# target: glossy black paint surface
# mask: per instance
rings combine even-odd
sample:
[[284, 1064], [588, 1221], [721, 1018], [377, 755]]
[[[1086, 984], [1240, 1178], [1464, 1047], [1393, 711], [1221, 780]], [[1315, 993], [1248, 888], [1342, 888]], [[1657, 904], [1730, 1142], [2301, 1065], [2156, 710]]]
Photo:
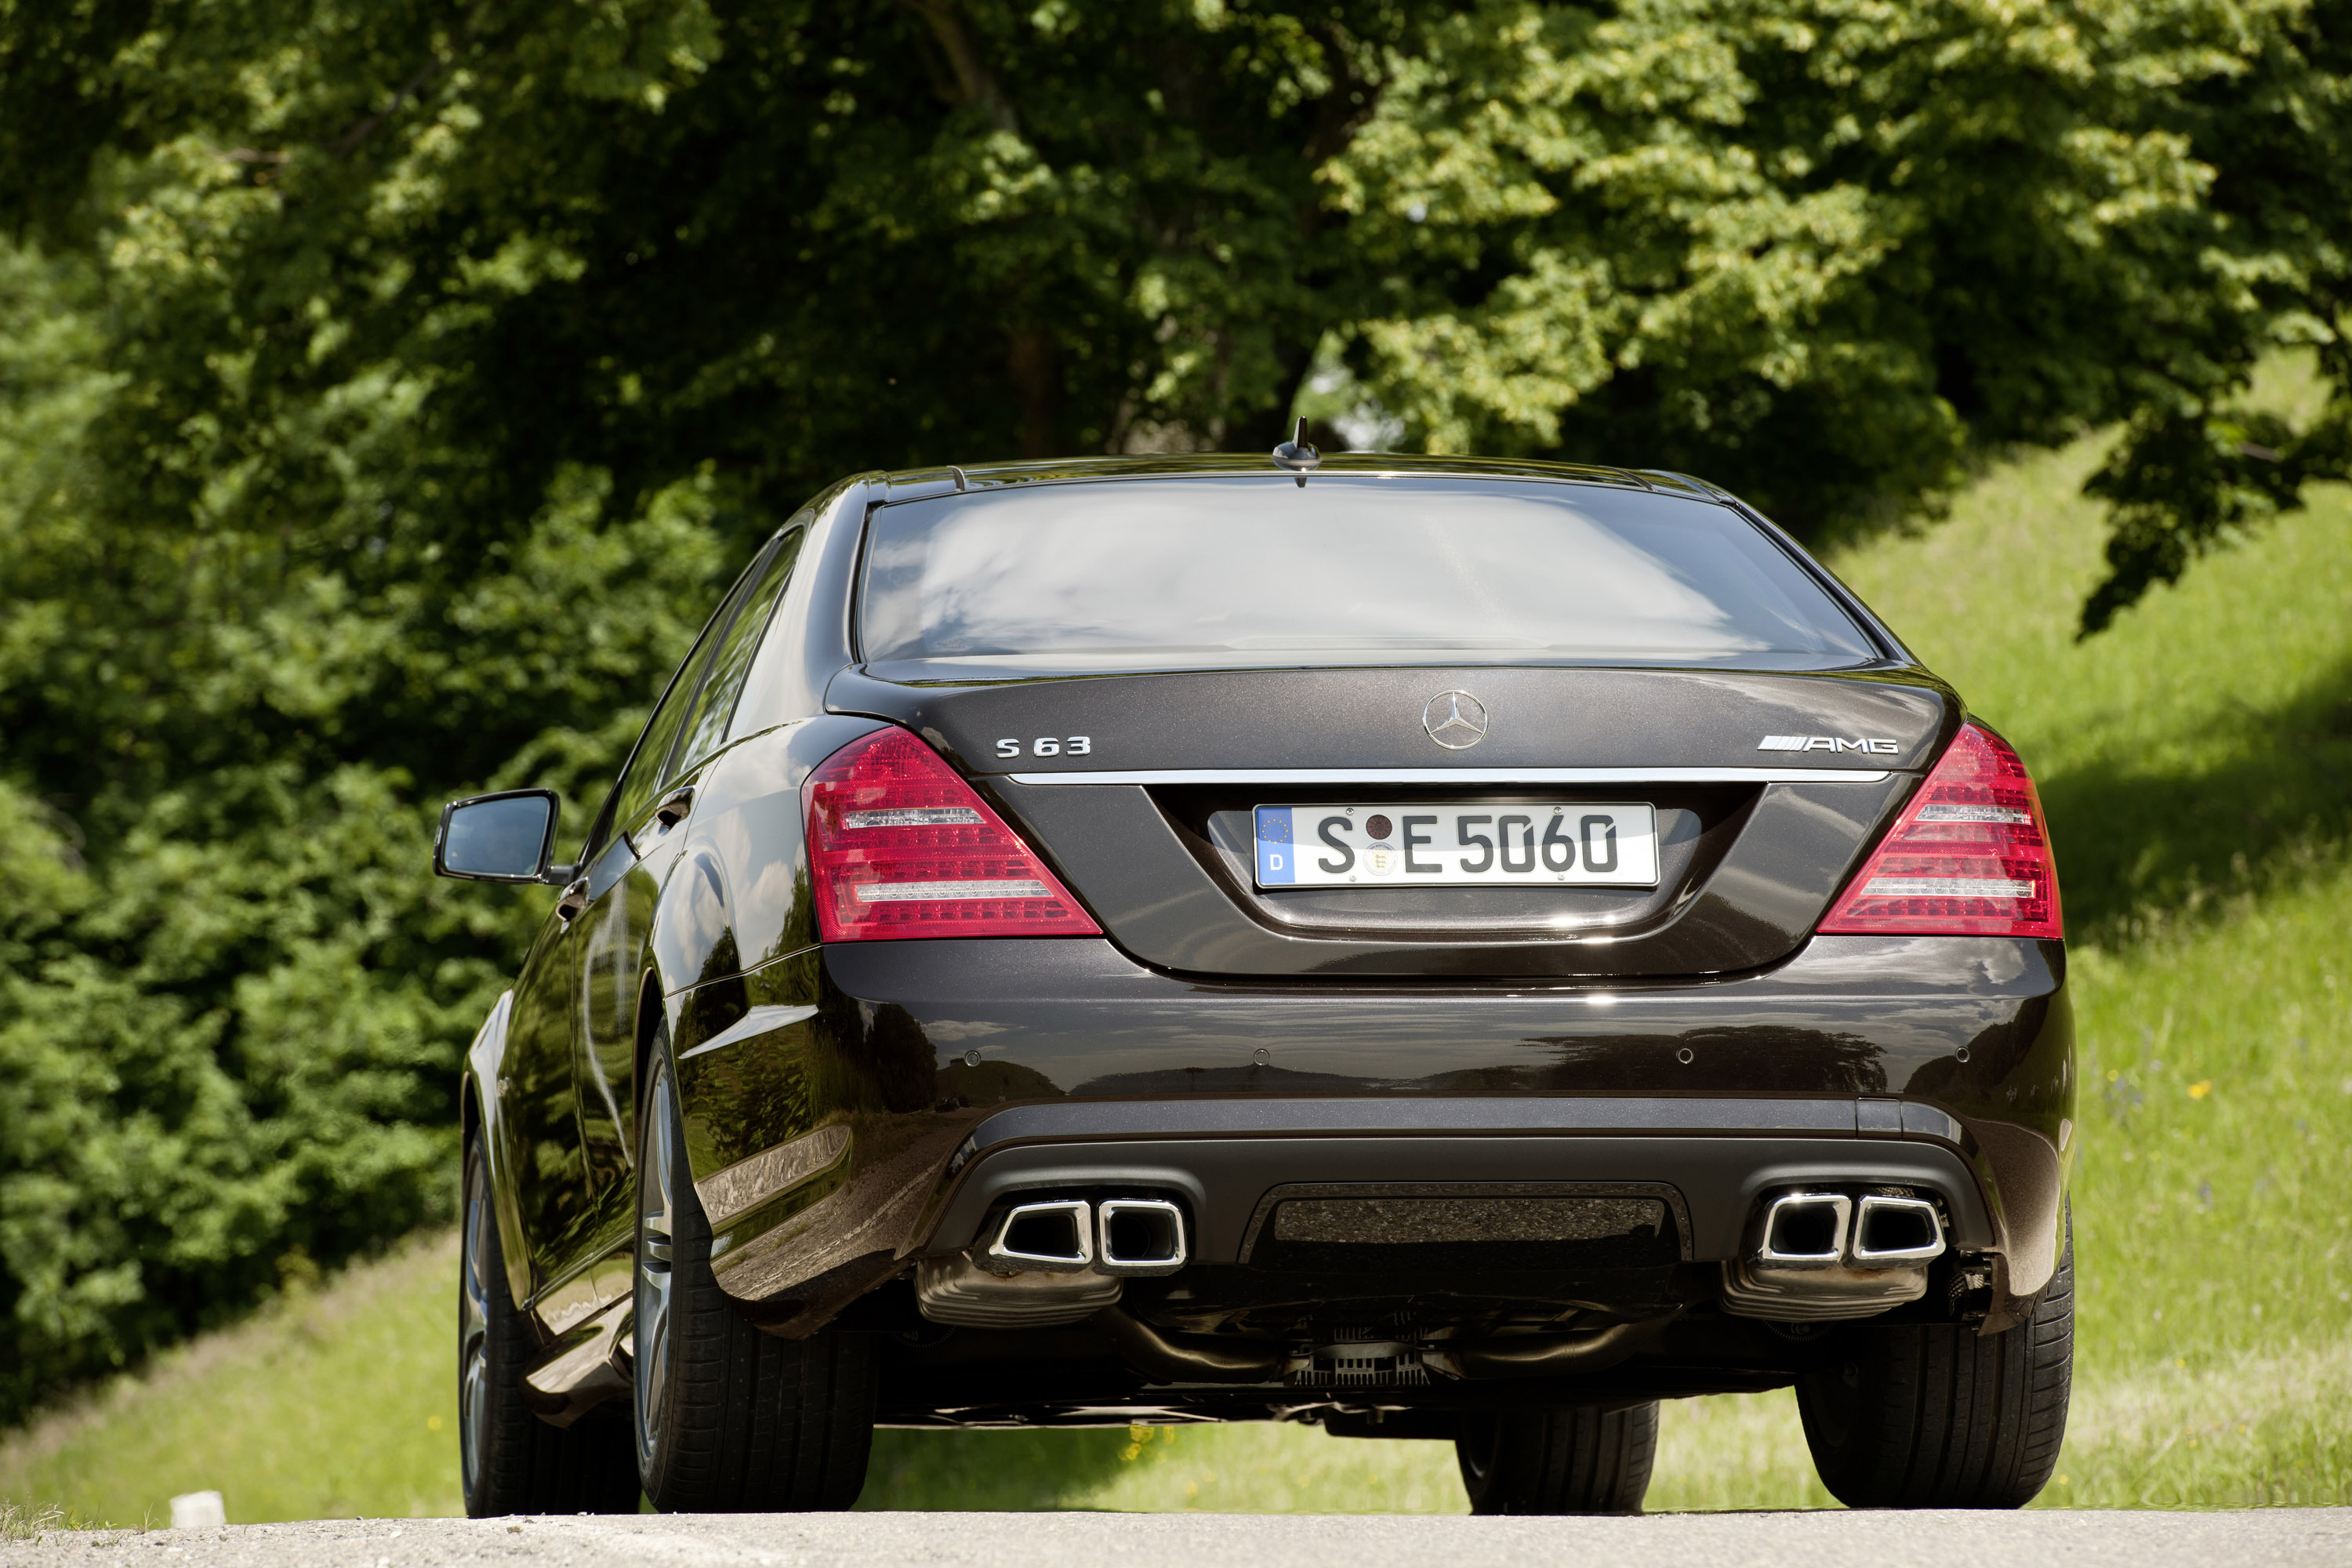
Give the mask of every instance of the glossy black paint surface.
[[[1175, 971], [1248, 975], [1698, 975], [1753, 969], [1786, 957], [1801, 942], [1961, 721], [1958, 700], [1925, 676], [1456, 668], [1213, 671], [968, 686], [881, 681], [850, 669], [831, 682], [828, 703], [914, 728], [978, 779], [1124, 949], [1145, 963]], [[1756, 770], [1761, 763], [1801, 782], [1705, 785], [1427, 784], [1355, 786], [1349, 800], [1646, 800], [1682, 816], [1692, 854], [1667, 842], [1667, 881], [1651, 897], [1608, 889], [1258, 891], [1251, 886], [1244, 814], [1251, 805], [1335, 799], [1331, 784], [1049, 784], [1054, 775], [1139, 770], [1334, 769], [1699, 768]], [[1486, 740], [1462, 752], [1435, 746], [1422, 727], [1423, 708], [1433, 694], [1458, 687], [1477, 695], [1491, 717]], [[1758, 752], [1759, 740], [1780, 732], [1888, 742], [1893, 753]], [[1806, 782], [1806, 773], [1883, 773], [1875, 782]], [[1055, 754], [1035, 755], [1039, 738], [1057, 738]], [[1021, 744], [1017, 760], [996, 754], [1006, 741]]]
[[[1826, 1171], [1906, 1173], [1976, 1215], [1997, 1272], [1991, 1321], [2046, 1280], [2055, 1258], [2075, 1098], [2063, 944], [1986, 939], [1813, 938], [1812, 926], [1964, 717], [1959, 700], [1855, 607], [1888, 657], [1859, 670], [1806, 675], [1498, 666], [1211, 671], [1013, 679], [1003, 671], [857, 668], [849, 595], [869, 507], [954, 489], [944, 474], [850, 479], [811, 504], [807, 536], [720, 750], [685, 778], [686, 805], [593, 847], [581, 917], [549, 921], [511, 995], [468, 1055], [467, 1110], [487, 1131], [513, 1287], [556, 1334], [625, 1289], [635, 1101], [660, 1027], [677, 1071], [691, 1175], [719, 1237], [714, 1267], [743, 1309], [782, 1334], [913, 1314], [899, 1277], [915, 1256], [964, 1242], [987, 1194], [1066, 1162], [1135, 1159], [1242, 1194], [1255, 1181], [1364, 1180], [1402, 1164], [1432, 1183], [1538, 1178], [1670, 1184], [1720, 1239], [1780, 1138]], [[804, 871], [801, 784], [825, 757], [882, 721], [907, 724], [940, 749], [1043, 855], [1107, 931], [1102, 938], [819, 944]], [[1265, 891], [1252, 885], [1241, 814], [1257, 803], [1339, 799], [1649, 800], [1668, 833], [1658, 889]], [[906, 1419], [957, 1400], [1032, 1415], [1155, 1397], [1086, 1332], [946, 1336], [919, 1320], [892, 1385]], [[1700, 768], [1795, 774], [1654, 784], [1040, 783], [1076, 772], [1304, 768]], [[1797, 1363], [1789, 1341], [1724, 1321], [1677, 1323], [1642, 1374], [1652, 1390], [1773, 1386]], [[1422, 704], [1454, 686], [1479, 693], [1494, 721], [1477, 748], [1447, 752], [1421, 729]], [[1293, 1300], [1314, 1281], [1234, 1254], [1205, 1268], [1233, 1300]], [[1712, 1264], [1697, 1257], [1620, 1287], [1706, 1317]], [[972, 470], [972, 485], [1104, 483], [1108, 468], [1074, 463]], [[1894, 752], [1759, 752], [1767, 732], [1887, 739]], [[1596, 471], [1572, 482], [1647, 486], [1722, 500], [1696, 483]], [[1195, 472], [1236, 460], [1181, 458], [1120, 471]], [[1722, 1105], [1761, 1107], [1748, 1126], [1706, 1121]], [[1153, 1285], [1130, 1299], [1181, 1322]]]
[[[1493, 911], [1476, 924], [1414, 920], [1433, 894], [1412, 889], [1369, 889], [1351, 897], [1369, 918], [1356, 926], [1324, 924], [1336, 900], [1327, 894], [1301, 911], [1316, 921], [1276, 921], [1210, 837], [1189, 828], [1183, 802], [1163, 809], [1151, 792], [1134, 785], [1055, 786], [994, 784], [1009, 815], [1052, 853], [1056, 867], [1113, 938], [1142, 962], [1174, 971], [1226, 975], [1524, 977], [1549, 976], [1696, 976], [1754, 969], [1784, 957], [1803, 941], [1862, 854], [1916, 783], [1916, 775], [1892, 773], [1877, 783], [1765, 784], [1724, 810], [1726, 831], [1696, 869], [1706, 874], [1673, 882], [1651, 909], [1612, 889], [1506, 889], [1464, 903]], [[1526, 798], [1529, 790], [1411, 788], [1415, 799]], [[1625, 787], [1561, 785], [1540, 792], [1549, 801], [1626, 799]], [[1251, 791], [1270, 804], [1300, 792], [1295, 787]], [[1367, 805], [1401, 793], [1394, 786], [1363, 790]]]
[[499, 1138], [512, 1152], [509, 1168], [524, 1247], [518, 1255], [535, 1282], [563, 1269], [577, 1252], [590, 1220], [588, 1178], [579, 1135], [579, 1089], [572, 1065], [572, 997], [576, 946], [571, 926], [550, 916], [543, 925], [514, 986], [493, 1107]]
[[[958, 666], [940, 660], [920, 679], [881, 680], [859, 669], [845, 669], [826, 689], [829, 707], [887, 719], [919, 731], [972, 775], [1080, 773], [1134, 769], [1438, 768], [1771, 766], [1789, 770], [1919, 769], [1938, 752], [1958, 722], [1950, 693], [1924, 671], [1872, 667], [1860, 671], [1801, 674], [1734, 671], [1438, 665], [1394, 668], [1205, 670], [961, 683]], [[1459, 688], [1479, 698], [1492, 721], [1484, 741], [1459, 752], [1434, 745], [1422, 726], [1423, 705], [1434, 693]], [[1759, 752], [1758, 742], [1773, 733], [1893, 739], [1895, 752]], [[1035, 755], [1033, 739], [1082, 733], [1092, 740], [1090, 752]], [[1008, 737], [1024, 742], [1019, 758], [1000, 758], [995, 742]]]
[[[1096, 939], [846, 944], [813, 950], [730, 984], [724, 1005], [693, 997], [698, 1021], [678, 1037], [727, 1029], [741, 1009], [781, 1004], [811, 1010], [785, 1030], [682, 1061], [682, 1072], [730, 1073], [730, 1086], [789, 1076], [792, 1119], [761, 1123], [743, 1089], [725, 1092], [698, 1179], [829, 1121], [850, 1128], [845, 1160], [730, 1226], [721, 1276], [734, 1293], [812, 1318], [836, 1306], [820, 1276], [856, 1264], [878, 1280], [918, 1252], [970, 1239], [934, 1231], [995, 1145], [1214, 1135], [1608, 1133], [1590, 1106], [1614, 1098], [1690, 1105], [1687, 1125], [1653, 1119], [1647, 1130], [1748, 1135], [1802, 1131], [1943, 1143], [1967, 1164], [2019, 1295], [2037, 1290], [2051, 1267], [2075, 1097], [2063, 944], [1992, 939], [1814, 938], [1796, 959], [1767, 973], [1703, 984], [1594, 985], [1360, 982], [1312, 987], [1186, 979], [1152, 971]], [[1709, 1122], [1727, 1097], [1769, 1097], [1746, 1128]], [[1184, 1123], [1211, 1106], [1246, 1119], [1230, 1125]], [[841, 1243], [835, 1216], [857, 1216], [856, 1246]], [[1843, 1106], [1843, 1123], [1816, 1126], [1825, 1102]], [[1364, 1104], [1333, 1124], [1322, 1107]], [[1669, 1179], [1643, 1161], [1639, 1180]]]
[[[495, 1183], [516, 1298], [531, 1303], [543, 1325], [559, 1330], [625, 1289], [634, 1210], [633, 1129], [644, 1061], [669, 994], [741, 971], [743, 942], [755, 942], [753, 963], [801, 943], [787, 934], [801, 851], [796, 790], [809, 765], [872, 723], [821, 718], [816, 697], [845, 652], [846, 619], [807, 613], [810, 599], [845, 593], [863, 511], [864, 481], [847, 481], [785, 525], [810, 531], [737, 703], [728, 745], [677, 783], [691, 793], [657, 814], [651, 790], [630, 792], [646, 808], [635, 821], [614, 821], [612, 803], [590, 828], [572, 919], [561, 907], [548, 916], [518, 982], [489, 1058], [469, 1068], [467, 1113], [483, 1124], [505, 1175]], [[761, 716], [780, 704], [795, 707], [799, 723], [772, 723]], [[683, 671], [686, 689], [710, 638], [707, 631]], [[764, 744], [746, 725], [764, 725]], [[739, 891], [747, 876], [758, 892]]]

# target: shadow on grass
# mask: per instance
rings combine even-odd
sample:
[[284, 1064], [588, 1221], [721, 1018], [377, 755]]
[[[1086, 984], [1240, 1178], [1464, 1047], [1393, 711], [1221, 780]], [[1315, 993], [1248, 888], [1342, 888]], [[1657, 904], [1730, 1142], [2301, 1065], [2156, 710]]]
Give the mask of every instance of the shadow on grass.
[[2111, 944], [2140, 934], [2150, 922], [2198, 913], [2234, 894], [2263, 893], [2341, 861], [2352, 832], [2352, 659], [2346, 659], [2272, 712], [2239, 705], [2209, 726], [2230, 744], [2228, 760], [2192, 771], [2154, 773], [2116, 757], [2047, 778], [2041, 785], [2060, 866], [2069, 936]]
[[1056, 1509], [1104, 1482], [1120, 1468], [1129, 1437], [1125, 1428], [950, 1430], [877, 1429], [866, 1483], [856, 1507], [863, 1510], [1031, 1511]]

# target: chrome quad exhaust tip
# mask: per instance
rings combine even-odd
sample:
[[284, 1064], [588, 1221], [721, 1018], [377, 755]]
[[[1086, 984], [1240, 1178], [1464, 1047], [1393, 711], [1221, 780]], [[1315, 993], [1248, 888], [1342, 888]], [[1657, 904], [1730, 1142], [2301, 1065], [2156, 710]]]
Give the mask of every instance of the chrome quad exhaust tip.
[[1008, 1276], [1034, 1270], [1054, 1273], [1086, 1272], [1095, 1262], [1095, 1227], [1092, 1205], [1081, 1198], [1023, 1204], [1009, 1208], [980, 1262], [991, 1272]]
[[1874, 1195], [1862, 1197], [1855, 1217], [1851, 1259], [1859, 1268], [1899, 1267], [1931, 1262], [1947, 1249], [1947, 1242], [1941, 1215], [1935, 1204], [1916, 1197]]
[[1136, 1277], [1165, 1275], [1181, 1269], [1188, 1258], [1182, 1211], [1175, 1203], [1162, 1199], [1119, 1198], [1102, 1201], [1097, 1209], [1099, 1234], [1098, 1268], [1105, 1273]]
[[1125, 1277], [1168, 1275], [1184, 1268], [1189, 1257], [1184, 1215], [1179, 1205], [1165, 1199], [1128, 1197], [1108, 1199], [1055, 1198], [1013, 1204], [985, 1234], [990, 1239], [966, 1252], [918, 1260], [916, 1284], [919, 1310], [930, 1321], [963, 1326], [1006, 1329], [1045, 1327], [1078, 1321], [1119, 1300]]
[[1843, 1260], [1853, 1204], [1844, 1194], [1800, 1193], [1779, 1196], [1765, 1207], [1759, 1242], [1755, 1252], [1756, 1259], [1763, 1264], [1801, 1268], [1834, 1267]]
[[1928, 1267], [1948, 1249], [1948, 1236], [1941, 1211], [1936, 1203], [1904, 1191], [1879, 1190], [1858, 1194], [1820, 1190], [1782, 1193], [1761, 1205], [1739, 1260], [1723, 1265], [1722, 1305], [1733, 1315], [1780, 1321], [1821, 1321], [1865, 1318], [1925, 1296]]

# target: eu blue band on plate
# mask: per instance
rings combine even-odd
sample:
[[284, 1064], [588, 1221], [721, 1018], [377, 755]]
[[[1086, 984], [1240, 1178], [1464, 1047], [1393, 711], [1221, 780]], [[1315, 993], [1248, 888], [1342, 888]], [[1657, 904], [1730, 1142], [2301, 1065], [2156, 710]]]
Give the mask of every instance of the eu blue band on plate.
[[1255, 824], [1258, 881], [1263, 885], [1290, 883], [1296, 879], [1291, 807], [1262, 806], [1255, 810]]

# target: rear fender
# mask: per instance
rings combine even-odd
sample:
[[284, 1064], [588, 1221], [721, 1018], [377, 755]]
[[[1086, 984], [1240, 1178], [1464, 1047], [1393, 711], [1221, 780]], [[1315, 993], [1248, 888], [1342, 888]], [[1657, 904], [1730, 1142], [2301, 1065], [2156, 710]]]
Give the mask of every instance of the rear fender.
[[[800, 789], [810, 772], [850, 741], [881, 727], [875, 720], [828, 715], [784, 723], [739, 742], [712, 760], [697, 781], [695, 805], [677, 860], [665, 879], [653, 927], [651, 962], [665, 996], [712, 985], [816, 943], [816, 923], [807, 885]], [[686, 1037], [691, 1020], [673, 1020], [675, 1047], [683, 1052], [701, 1042]]]

